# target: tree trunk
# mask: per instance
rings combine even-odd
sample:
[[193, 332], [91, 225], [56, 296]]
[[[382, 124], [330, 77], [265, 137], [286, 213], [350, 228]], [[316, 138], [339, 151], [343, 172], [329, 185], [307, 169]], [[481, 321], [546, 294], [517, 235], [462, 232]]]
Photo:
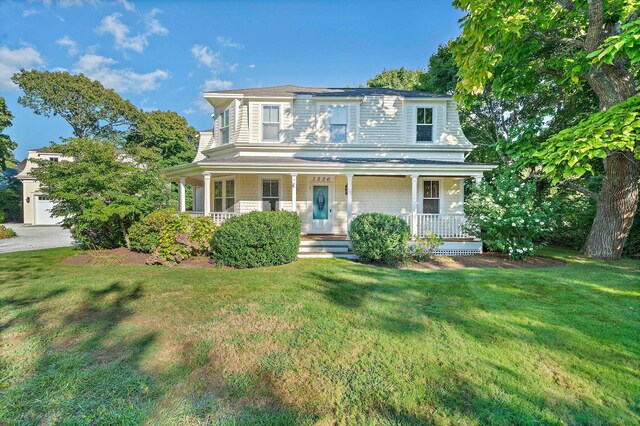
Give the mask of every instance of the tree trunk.
[[125, 241], [126, 246], [128, 250], [131, 250], [131, 248], [129, 236], [125, 225], [123, 220], [121, 219], [118, 220], [120, 229], [123, 234]]
[[611, 153], [605, 160], [605, 175], [600, 193], [597, 199], [596, 215], [587, 239], [582, 250], [584, 254], [590, 257], [605, 259], [620, 259], [623, 248], [630, 231], [638, 205], [638, 186], [639, 172], [638, 161], [634, 159], [632, 151]]

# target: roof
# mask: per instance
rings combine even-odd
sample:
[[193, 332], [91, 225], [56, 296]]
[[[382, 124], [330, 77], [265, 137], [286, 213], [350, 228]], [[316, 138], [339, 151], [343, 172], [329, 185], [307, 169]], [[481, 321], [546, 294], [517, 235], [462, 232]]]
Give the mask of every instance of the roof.
[[348, 97], [381, 96], [387, 95], [394, 96], [401, 96], [407, 98], [437, 98], [448, 99], [452, 96], [444, 94], [436, 94], [385, 88], [319, 88], [288, 85], [278, 86], [258, 88], [235, 89], [211, 91], [205, 91], [205, 93], [216, 94], [237, 95], [263, 97], [293, 97], [307, 95], [318, 97]]
[[347, 158], [325, 157], [282, 157], [260, 156], [238, 156], [227, 158], [217, 158], [207, 159], [197, 163], [201, 165], [206, 165], [211, 163], [220, 164], [243, 164], [266, 163], [277, 165], [438, 165], [443, 166], [447, 165], [466, 166], [484, 166], [484, 163], [471, 163], [460, 161], [451, 161], [433, 160], [410, 158], [399, 158], [395, 159], [385, 158]]
[[28, 150], [30, 151], [34, 151], [40, 153], [57, 153], [51, 149], [53, 148], [49, 146], [50, 147], [45, 147], [33, 149]]

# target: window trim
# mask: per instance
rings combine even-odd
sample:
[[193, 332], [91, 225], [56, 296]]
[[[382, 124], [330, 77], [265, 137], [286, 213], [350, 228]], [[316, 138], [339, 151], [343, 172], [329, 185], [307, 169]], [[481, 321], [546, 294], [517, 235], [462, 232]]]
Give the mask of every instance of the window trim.
[[[238, 202], [237, 197], [237, 181], [236, 176], [224, 176], [226, 177], [211, 178], [211, 212], [219, 213], [224, 212], [235, 212], [235, 206]], [[215, 211], [215, 200], [221, 197], [215, 197], [215, 184], [218, 182], [222, 182], [222, 211]], [[226, 189], [228, 181], [234, 181], [234, 191], [233, 196], [234, 202], [233, 209], [229, 210], [230, 206], [227, 206], [227, 202]]]
[[263, 181], [268, 180], [278, 180], [278, 206], [279, 210], [283, 201], [283, 179], [282, 175], [265, 175], [263, 176], [259, 176], [259, 203], [260, 211], [264, 211], [263, 200]]
[[[220, 135], [220, 145], [226, 145], [230, 143], [230, 107], [225, 108], [219, 115], [220, 119], [219, 129]], [[227, 129], [227, 140], [228, 141], [224, 142], [223, 137], [223, 131]], [[222, 123], [226, 123], [225, 127]], [[225, 118], [226, 115], [226, 120]]]
[[[282, 142], [282, 131], [283, 111], [284, 109], [282, 103], [260, 103], [259, 109], [260, 113], [259, 130], [259, 141], [266, 143], [277, 143]], [[265, 122], [263, 117], [264, 107], [277, 107], [279, 111], [278, 134], [278, 138], [274, 140], [265, 140], [263, 132]], [[275, 124], [275, 122], [269, 122], [265, 124]]]
[[[420, 195], [419, 212], [422, 214], [436, 214], [440, 215], [443, 214], [444, 194], [443, 178], [428, 177], [420, 178], [421, 197]], [[438, 209], [438, 213], [424, 213], [424, 202], [425, 198], [424, 189], [424, 184], [428, 181], [435, 181], [439, 182], [439, 197], [437, 198], [439, 201]], [[428, 198], [431, 199], [437, 199], [435, 198]]]
[[[414, 143], [419, 144], [432, 144], [436, 142], [436, 133], [435, 135], [436, 127], [436, 117], [437, 107], [433, 105], [420, 104], [415, 106], [413, 117], [413, 121], [414, 125], [413, 129], [414, 133]], [[418, 109], [432, 109], [432, 123], [430, 124], [421, 124], [417, 122]], [[418, 126], [428, 126], [430, 125], [432, 130], [431, 134], [432, 138], [431, 141], [418, 141]]]
[[[328, 134], [327, 138], [328, 142], [333, 144], [348, 143], [349, 141], [349, 105], [345, 104], [332, 104], [328, 106], [327, 123], [327, 134]], [[339, 142], [331, 140], [331, 127], [332, 123], [331, 121], [333, 109], [336, 108], [344, 108], [346, 111], [346, 119], [344, 124], [345, 126], [345, 138], [344, 142]]]

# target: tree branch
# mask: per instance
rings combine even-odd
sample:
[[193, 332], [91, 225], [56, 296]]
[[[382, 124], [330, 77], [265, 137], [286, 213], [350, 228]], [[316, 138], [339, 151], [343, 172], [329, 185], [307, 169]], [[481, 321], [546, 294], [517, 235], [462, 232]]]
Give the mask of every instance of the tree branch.
[[585, 43], [585, 49], [587, 53], [591, 53], [598, 49], [605, 37], [604, 7], [603, 0], [588, 0], [588, 9], [587, 13], [588, 17], [588, 25]]
[[565, 0], [556, 0], [556, 3], [563, 7], [564, 8], [569, 11], [573, 11], [575, 5], [573, 1]]
[[638, 9], [631, 13], [624, 21], [622, 25], [624, 25], [635, 21], [639, 19], [640, 19], [640, 8], [638, 8]]
[[565, 182], [564, 185], [568, 188], [574, 190], [595, 200], [598, 200], [600, 196], [595, 192], [589, 190], [581, 186], [571, 182]]

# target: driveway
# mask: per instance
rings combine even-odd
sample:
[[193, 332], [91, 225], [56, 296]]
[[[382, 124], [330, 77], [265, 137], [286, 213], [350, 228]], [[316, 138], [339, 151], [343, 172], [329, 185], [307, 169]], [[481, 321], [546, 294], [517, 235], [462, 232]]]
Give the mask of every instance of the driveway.
[[73, 241], [69, 230], [56, 226], [35, 226], [9, 223], [4, 225], [12, 229], [17, 233], [16, 237], [5, 239], [0, 239], [0, 253], [23, 251], [50, 248], [72, 246]]

